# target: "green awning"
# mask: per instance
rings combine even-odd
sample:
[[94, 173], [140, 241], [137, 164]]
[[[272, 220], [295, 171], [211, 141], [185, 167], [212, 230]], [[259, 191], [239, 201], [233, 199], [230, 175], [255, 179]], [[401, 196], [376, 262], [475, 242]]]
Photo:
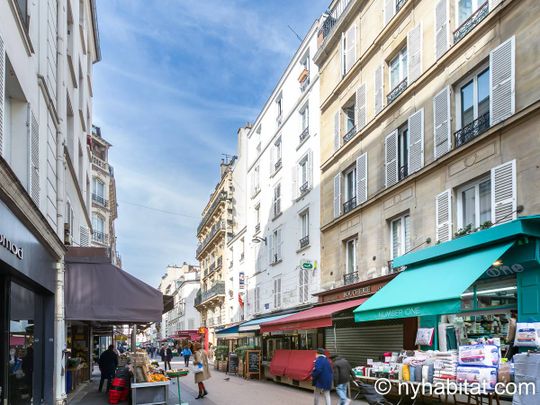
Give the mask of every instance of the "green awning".
[[466, 290], [498, 259], [513, 245], [514, 241], [494, 245], [433, 261], [424, 261], [415, 265], [411, 265], [365, 302], [354, 310], [356, 322], [391, 319], [443, 314], [459, 313], [461, 306], [461, 295]]

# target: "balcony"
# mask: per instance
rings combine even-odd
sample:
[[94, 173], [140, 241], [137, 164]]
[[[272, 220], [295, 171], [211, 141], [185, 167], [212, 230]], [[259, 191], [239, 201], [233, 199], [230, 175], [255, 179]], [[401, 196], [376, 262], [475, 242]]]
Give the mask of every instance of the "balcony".
[[344, 144], [350, 141], [355, 135], [357, 131], [356, 132], [356, 127], [354, 124], [353, 127], [349, 129], [347, 133], [343, 136], [343, 140]]
[[92, 164], [96, 165], [98, 167], [108, 173], [109, 173], [109, 166], [107, 162], [101, 159], [96, 156], [93, 156], [92, 159]]
[[300, 144], [304, 142], [309, 136], [309, 127], [306, 127], [301, 133], [299, 136], [299, 142]]
[[358, 271], [354, 271], [356, 272], [347, 273], [343, 275], [343, 283], [344, 285], [348, 285], [356, 283], [360, 281], [359, 275]]
[[345, 214], [349, 212], [357, 206], [357, 204], [356, 197], [354, 197], [344, 203], [343, 206], [343, 213]]
[[225, 221], [220, 221], [213, 225], [210, 232], [198, 246], [196, 252], [197, 258], [202, 251], [203, 251], [219, 232], [224, 231], [225, 231], [226, 225], [225, 226]]
[[459, 147], [477, 137], [490, 128], [490, 114], [491, 113], [487, 112], [469, 124], [465, 126], [454, 134], [455, 142], [455, 148]]
[[211, 288], [206, 291], [198, 293], [195, 299], [195, 307], [203, 304], [216, 298], [219, 298], [225, 295], [225, 281], [217, 281]]
[[454, 45], [462, 39], [480, 23], [489, 13], [489, 3], [490, 2], [486, 1], [465, 21], [454, 31], [453, 35]]
[[304, 248], [308, 246], [310, 242], [309, 239], [309, 235], [304, 236], [306, 237], [301, 238], [299, 242], [300, 248], [300, 249]]
[[227, 200], [227, 192], [224, 191], [220, 193], [220, 194], [214, 201], [210, 207], [207, 211], [200, 223], [197, 229], [197, 234], [199, 234], [202, 229], [207, 222], [208, 220], [213, 214], [220, 203]]
[[92, 193], [92, 201], [101, 206], [106, 208], [107, 206], [108, 208], [108, 200], [106, 199], [102, 196], [95, 193]]
[[404, 179], [408, 176], [408, 165], [406, 164], [404, 165], [399, 167], [398, 178], [399, 182], [400, 181]]
[[387, 105], [390, 104], [396, 99], [404, 92], [408, 85], [407, 81], [407, 77], [395, 86], [393, 90], [387, 95]]
[[103, 232], [95, 231], [93, 231], [92, 236], [92, 241], [103, 245], [108, 245], [109, 239], [108, 234], [107, 234]]
[[299, 189], [300, 193], [301, 196], [305, 194], [310, 188], [310, 186], [309, 182], [306, 181], [301, 185]]

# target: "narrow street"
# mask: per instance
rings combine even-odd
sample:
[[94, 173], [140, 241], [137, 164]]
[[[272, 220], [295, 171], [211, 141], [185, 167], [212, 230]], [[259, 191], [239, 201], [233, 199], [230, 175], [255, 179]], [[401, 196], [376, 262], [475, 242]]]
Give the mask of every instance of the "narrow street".
[[[196, 400], [197, 392], [196, 386], [193, 382], [193, 376], [190, 375], [181, 380], [181, 391], [182, 401], [190, 404], [213, 405], [251, 405], [255, 404], [262, 405], [274, 405], [291, 404], [300, 405], [304, 404], [309, 405], [313, 404], [313, 395], [310, 391], [268, 381], [247, 380], [236, 376], [229, 376], [224, 373], [212, 369], [212, 377], [206, 385], [209, 395], [202, 400]], [[99, 373], [96, 368], [90, 383], [74, 395], [69, 404], [74, 405], [103, 405], [108, 404], [106, 393], [98, 393]], [[177, 383], [171, 383], [169, 390], [169, 405], [178, 404]], [[184, 363], [172, 361], [173, 368], [181, 367]], [[332, 396], [332, 404], [337, 403], [338, 399], [334, 392]], [[350, 404], [367, 404], [363, 401], [354, 401]]]

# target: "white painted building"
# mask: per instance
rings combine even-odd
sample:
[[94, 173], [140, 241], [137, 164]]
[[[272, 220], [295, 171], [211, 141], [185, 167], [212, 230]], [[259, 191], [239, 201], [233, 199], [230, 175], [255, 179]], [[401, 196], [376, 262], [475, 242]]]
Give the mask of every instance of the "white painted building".
[[[44, 403], [61, 403], [65, 398], [65, 360], [63, 351], [66, 345], [63, 298], [64, 294], [63, 244], [88, 247], [91, 238], [90, 201], [90, 155], [89, 142], [92, 120], [92, 75], [93, 64], [101, 59], [94, 0], [6, 0], [0, 2], [0, 158], [2, 208], [7, 207], [54, 258], [57, 269], [41, 268], [40, 272], [56, 271], [53, 295], [45, 295], [37, 289], [33, 292], [45, 301], [52, 299], [53, 303], [44, 304], [47, 324], [54, 325], [53, 338], [46, 329], [43, 336], [35, 336], [36, 348], [43, 342], [43, 354], [35, 354], [35, 363], [40, 365], [44, 375], [42, 392]], [[48, 317], [49, 310], [55, 313], [52, 319]], [[8, 217], [2, 211], [0, 221]], [[28, 248], [28, 256], [37, 243]], [[34, 403], [40, 402], [40, 398], [33, 398]]]
[[249, 133], [247, 143], [247, 215], [245, 239], [247, 298], [245, 302], [245, 319], [269, 313], [296, 307], [317, 301], [311, 294], [319, 292], [320, 278], [319, 258], [320, 254], [320, 192], [319, 188], [320, 146], [319, 81], [318, 70], [312, 59], [317, 49], [316, 23], [308, 33], [283, 74]]

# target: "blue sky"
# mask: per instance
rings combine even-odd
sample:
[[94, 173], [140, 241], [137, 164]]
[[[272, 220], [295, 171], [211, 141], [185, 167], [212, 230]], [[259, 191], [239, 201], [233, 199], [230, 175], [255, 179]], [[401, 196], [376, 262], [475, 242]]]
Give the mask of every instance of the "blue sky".
[[201, 212], [219, 177], [219, 163], [223, 153], [234, 154], [237, 128], [254, 120], [300, 42], [286, 25], [292, 26], [302, 37], [328, 5], [328, 0], [97, 0], [102, 61], [94, 66], [94, 125], [101, 126], [103, 136], [114, 145], [108, 158], [115, 169], [119, 207], [119, 218], [116, 223], [119, 250], [122, 256], [124, 269], [152, 285], [157, 285], [168, 264], [195, 263], [196, 231]]

